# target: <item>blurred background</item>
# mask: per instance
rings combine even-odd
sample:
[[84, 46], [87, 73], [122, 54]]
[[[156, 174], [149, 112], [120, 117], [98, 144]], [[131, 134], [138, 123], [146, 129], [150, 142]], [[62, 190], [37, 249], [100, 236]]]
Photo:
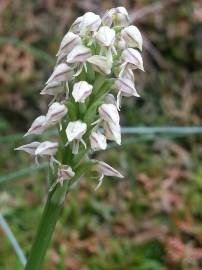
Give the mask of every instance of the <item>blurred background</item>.
[[[27, 256], [41, 214], [47, 188], [45, 179], [46, 169], [43, 164], [37, 169], [29, 155], [13, 152], [14, 148], [29, 141], [22, 138], [22, 134], [27, 130], [35, 117], [46, 111], [49, 100], [38, 95], [54, 66], [55, 57], [60, 41], [75, 18], [87, 11], [103, 14], [106, 9], [122, 5], [127, 8], [134, 24], [138, 26], [144, 35], [144, 58], [145, 74], [137, 73], [137, 89], [141, 95], [141, 99], [124, 99], [121, 120], [122, 126], [141, 127], [200, 126], [202, 113], [202, 72], [200, 68], [202, 63], [202, 0], [167, 0], [161, 1], [139, 0], [135, 1], [85, 0], [0, 0], [0, 7], [0, 181], [0, 211], [5, 218], [23, 250]], [[106, 178], [101, 188], [95, 193], [93, 183], [88, 178], [81, 182], [81, 186], [70, 194], [55, 233], [52, 246], [47, 255], [45, 270], [163, 270], [202, 270], [202, 143], [201, 134], [190, 134], [165, 132], [161, 134], [124, 134], [122, 146], [117, 148], [113, 145], [106, 151], [98, 153], [98, 159], [105, 160], [126, 175], [124, 180]], [[0, 226], [0, 270], [22, 269], [19, 260]]]

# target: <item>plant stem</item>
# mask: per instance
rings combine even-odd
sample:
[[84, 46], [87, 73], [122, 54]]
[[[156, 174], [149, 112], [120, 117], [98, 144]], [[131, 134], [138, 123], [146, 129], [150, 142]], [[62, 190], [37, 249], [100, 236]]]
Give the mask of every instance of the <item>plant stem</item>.
[[52, 235], [54, 231], [57, 221], [61, 213], [66, 194], [68, 189], [68, 185], [63, 185], [63, 187], [59, 186], [49, 194], [43, 212], [37, 231], [28, 259], [27, 263], [25, 267], [25, 270], [38, 270], [42, 269], [42, 267], [46, 253], [47, 250], [51, 241]]

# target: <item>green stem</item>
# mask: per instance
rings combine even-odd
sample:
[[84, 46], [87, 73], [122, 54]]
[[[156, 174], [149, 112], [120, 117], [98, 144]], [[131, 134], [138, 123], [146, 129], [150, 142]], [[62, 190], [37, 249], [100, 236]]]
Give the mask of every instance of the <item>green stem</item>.
[[27, 263], [25, 267], [25, 270], [38, 270], [42, 269], [42, 267], [46, 253], [51, 241], [52, 235], [54, 231], [57, 221], [61, 213], [63, 206], [63, 205], [67, 191], [67, 186], [63, 185], [63, 187], [59, 186], [53, 191], [54, 192], [49, 193], [40, 222], [37, 231], [28, 259]]

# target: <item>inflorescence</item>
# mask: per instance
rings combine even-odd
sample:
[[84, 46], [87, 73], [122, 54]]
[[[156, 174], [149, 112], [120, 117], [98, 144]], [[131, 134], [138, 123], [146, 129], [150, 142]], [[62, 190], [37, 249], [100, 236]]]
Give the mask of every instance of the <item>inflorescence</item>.
[[[58, 141], [47, 141], [41, 142], [35, 141], [17, 148], [15, 150], [22, 150], [34, 156], [38, 163], [38, 157], [47, 157], [53, 170], [57, 175], [54, 185], [61, 184], [62, 186], [64, 181], [78, 178], [81, 174], [82, 169], [84, 170], [95, 168], [98, 173], [98, 188], [102, 182], [104, 176], [113, 176], [121, 178], [124, 177], [120, 173], [105, 162], [92, 159], [90, 159], [93, 151], [104, 150], [107, 148], [107, 140], [121, 144], [121, 133], [119, 113], [122, 97], [139, 97], [135, 87], [133, 70], [137, 69], [144, 70], [142, 57], [140, 53], [142, 50], [142, 37], [140, 32], [137, 27], [129, 24], [129, 15], [124, 7], [113, 8], [106, 12], [102, 18], [98, 15], [91, 12], [86, 12], [82, 17], [77, 18], [63, 38], [58, 51], [56, 64], [52, 74], [46, 83], [45, 88], [41, 91], [41, 95], [49, 95], [53, 97], [48, 109], [47, 113], [36, 118], [25, 135], [26, 136], [33, 134], [40, 135], [49, 128], [54, 126], [58, 126]], [[112, 91], [117, 93], [116, 99], [110, 92]], [[90, 167], [85, 164], [91, 165]]]

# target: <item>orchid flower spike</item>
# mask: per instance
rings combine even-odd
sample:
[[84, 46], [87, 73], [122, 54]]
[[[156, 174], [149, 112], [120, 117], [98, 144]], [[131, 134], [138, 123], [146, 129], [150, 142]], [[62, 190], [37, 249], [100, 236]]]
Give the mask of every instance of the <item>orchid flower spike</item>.
[[[98, 15], [92, 12], [88, 12], [76, 19], [62, 39], [56, 55], [57, 57], [55, 66], [53, 71], [40, 94], [45, 95], [52, 96], [52, 100], [48, 108], [46, 115], [41, 115], [35, 119], [25, 136], [31, 134], [39, 136], [48, 128], [52, 128], [55, 125], [59, 125], [58, 132], [53, 134], [56, 141], [34, 142], [15, 148], [24, 151], [35, 157], [36, 161], [39, 156], [44, 157], [49, 160], [55, 180], [48, 192], [53, 192], [61, 185], [70, 188], [80, 179], [76, 179], [90, 170], [95, 164], [100, 176], [99, 182], [97, 188], [101, 185], [104, 176], [113, 176], [123, 178], [121, 174], [109, 165], [102, 161], [96, 161], [91, 158], [94, 152], [107, 149], [107, 142], [112, 141], [120, 145], [121, 143], [121, 131], [119, 111], [121, 106], [121, 101], [122, 97], [140, 97], [135, 88], [136, 69], [144, 70], [143, 61], [141, 53], [143, 45], [142, 35], [137, 27], [129, 24], [130, 21], [127, 10], [123, 7], [116, 7], [107, 11], [102, 18]], [[116, 100], [112, 91], [117, 92]], [[63, 182], [69, 180], [68, 184]]]

